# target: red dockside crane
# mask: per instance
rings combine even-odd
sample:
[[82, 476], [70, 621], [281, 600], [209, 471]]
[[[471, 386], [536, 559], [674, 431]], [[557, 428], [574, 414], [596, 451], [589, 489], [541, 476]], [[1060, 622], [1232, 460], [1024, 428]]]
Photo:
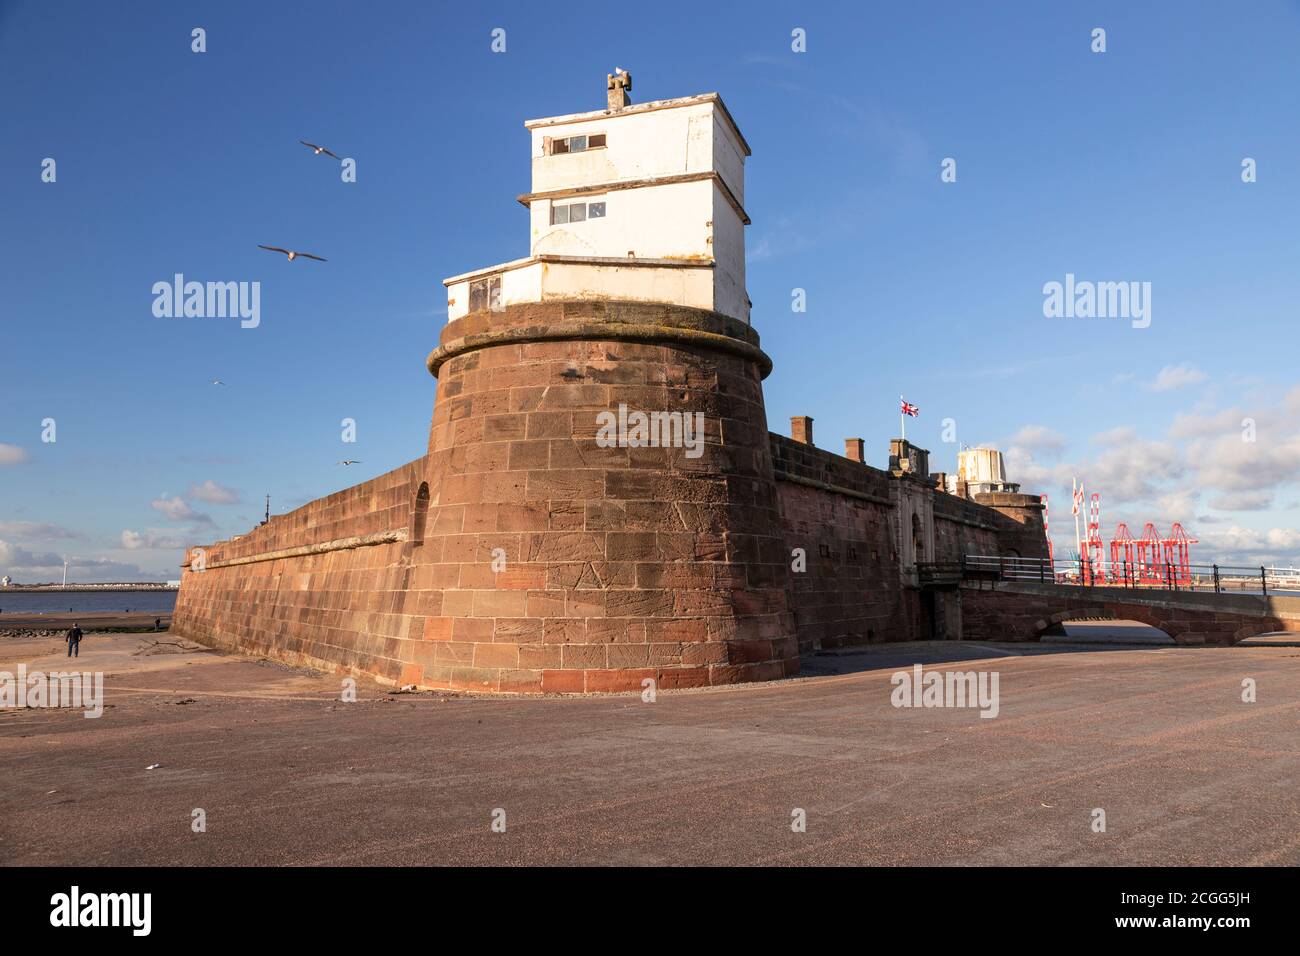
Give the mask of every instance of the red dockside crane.
[[1127, 584], [1131, 583], [1136, 576], [1134, 548], [1134, 539], [1126, 523], [1121, 521], [1116, 527], [1115, 536], [1110, 542], [1110, 561], [1112, 578], [1116, 583]]
[[1147, 522], [1144, 527], [1142, 536], [1136, 543], [1136, 569], [1135, 578], [1139, 584], [1162, 584], [1164, 580], [1163, 555], [1163, 541], [1153, 523]]
[[1163, 541], [1164, 561], [1168, 568], [1167, 573], [1177, 585], [1186, 586], [1191, 584], [1190, 559], [1190, 546], [1199, 542], [1188, 536], [1181, 523], [1176, 522], [1172, 525], [1170, 536]]
[[1100, 535], [1100, 493], [1092, 493], [1090, 498], [1086, 540], [1081, 543], [1082, 555], [1083, 575], [1085, 583], [1094, 584], [1105, 583], [1104, 548]]

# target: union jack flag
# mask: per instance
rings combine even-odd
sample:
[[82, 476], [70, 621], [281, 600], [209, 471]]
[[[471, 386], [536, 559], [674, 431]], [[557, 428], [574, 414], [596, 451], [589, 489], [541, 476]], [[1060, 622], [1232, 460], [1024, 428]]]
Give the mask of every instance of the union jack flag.
[[901, 413], [913, 417], [919, 417], [919, 407], [909, 403], [904, 400], [901, 400]]

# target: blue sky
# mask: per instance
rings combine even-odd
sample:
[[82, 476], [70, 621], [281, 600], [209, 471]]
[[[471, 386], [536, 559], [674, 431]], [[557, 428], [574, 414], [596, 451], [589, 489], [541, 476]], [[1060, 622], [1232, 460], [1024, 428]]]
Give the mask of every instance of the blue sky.
[[[67, 556], [76, 581], [175, 577], [180, 545], [242, 533], [260, 519], [264, 493], [277, 513], [400, 465], [423, 452], [436, 384], [422, 366], [446, 316], [442, 277], [527, 254], [527, 212], [513, 198], [529, 188], [527, 118], [602, 108], [605, 75], [617, 64], [633, 71], [636, 101], [720, 91], [754, 151], [747, 168], [749, 282], [754, 324], [776, 366], [765, 387], [770, 428], [787, 434], [790, 415], [813, 415], [818, 445], [841, 453], [845, 436], [865, 437], [869, 462], [883, 465], [901, 391], [922, 409], [908, 436], [931, 449], [933, 469], [953, 468], [957, 446], [940, 440], [944, 417], [955, 418], [958, 441], [1001, 446], [1024, 490], [1051, 493], [1058, 549], [1073, 544], [1066, 493], [1072, 474], [1103, 495], [1103, 524], [1183, 521], [1201, 540], [1197, 559], [1294, 561], [1299, 555], [1300, 395], [1294, 370], [1300, 169], [1300, 14], [1294, 4], [723, 4], [163, 3], [46, 3], [0, 0], [0, 571], [23, 581], [56, 579]], [[236, 320], [155, 318], [151, 286], [179, 272], [198, 280], [262, 282], [261, 326], [242, 330]], [[1043, 285], [1070, 273], [1087, 280], [1151, 282], [1151, 323], [1043, 316]], [[357, 183], [341, 183], [337, 165], [297, 145], [302, 137], [357, 159]], [[329, 263], [289, 262], [255, 248], [259, 242], [317, 252]], [[357, 420], [357, 444], [340, 443], [342, 418]], [[806, 289], [808, 312], [791, 313], [791, 289]], [[193, 27], [207, 30], [207, 53], [190, 52]], [[807, 30], [807, 53], [791, 52], [793, 28]], [[957, 160], [957, 182], [939, 181], [944, 158]], [[1106, 53], [1090, 51], [1093, 27], [1106, 29]], [[490, 52], [493, 28], [506, 29], [506, 53]], [[1242, 183], [1244, 157], [1257, 160], [1258, 182]], [[41, 182], [43, 158], [57, 160], [57, 182]], [[57, 441], [41, 441], [44, 419], [56, 420]], [[1256, 441], [1241, 440], [1245, 417], [1255, 420]]]

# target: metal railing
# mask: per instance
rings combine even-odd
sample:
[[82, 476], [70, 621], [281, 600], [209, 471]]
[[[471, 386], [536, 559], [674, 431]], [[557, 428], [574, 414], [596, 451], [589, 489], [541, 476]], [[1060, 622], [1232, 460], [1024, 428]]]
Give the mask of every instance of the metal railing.
[[1170, 562], [1120, 562], [1117, 566], [1107, 562], [1095, 562], [1085, 557], [1058, 560], [992, 555], [964, 555], [961, 562], [962, 579], [984, 580], [1027, 581], [1073, 585], [1196, 591], [1219, 593], [1253, 593], [1267, 595], [1272, 591], [1300, 591], [1300, 571], [1259, 566], [1239, 566], [1214, 564], [1178, 564]]

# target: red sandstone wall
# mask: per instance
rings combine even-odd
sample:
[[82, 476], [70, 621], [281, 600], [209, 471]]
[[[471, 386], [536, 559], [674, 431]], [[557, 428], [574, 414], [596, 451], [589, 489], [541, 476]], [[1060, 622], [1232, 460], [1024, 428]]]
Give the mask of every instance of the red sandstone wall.
[[[701, 310], [607, 302], [566, 302], [513, 307], [502, 313], [480, 313], [447, 325], [429, 363], [440, 379], [427, 455], [376, 479], [308, 504], [240, 538], [206, 548], [206, 571], [184, 570], [173, 626], [179, 633], [210, 645], [422, 687], [524, 692], [638, 690], [647, 677], [669, 688], [769, 679], [796, 673], [799, 649], [956, 634], [956, 610], [900, 573], [896, 522], [899, 482], [883, 471], [768, 433], [760, 381], [769, 364], [749, 327]], [[1001, 553], [1008, 539], [1033, 543], [1034, 507], [1006, 500], [999, 511], [921, 487], [933, 500], [936, 561], [956, 561], [964, 553]], [[678, 448], [598, 446], [598, 415], [622, 404], [639, 411], [703, 412], [705, 445], [698, 459]], [[792, 549], [805, 549], [807, 571], [791, 573]], [[387, 533], [402, 539], [375, 543], [366, 538]], [[422, 487], [429, 497], [423, 511], [414, 505]], [[507, 567], [492, 567], [497, 548]]]
[[[896, 542], [888, 474], [779, 435], [770, 434], [787, 558], [796, 547], [806, 552], [807, 571], [789, 574], [792, 605], [800, 651], [882, 641], [915, 640], [921, 616], [919, 592], [903, 590], [897, 566]], [[852, 496], [792, 481], [792, 477], [819, 484], [848, 488], [871, 498]]]
[[935, 560], [939, 562], [959, 562], [964, 554], [1000, 554], [1002, 546], [1002, 535], [1010, 526], [1002, 516], [967, 500], [936, 491], [934, 495], [934, 508], [936, 543]]
[[[638, 690], [647, 677], [666, 688], [775, 678], [796, 672], [798, 661], [786, 591], [787, 560], [780, 533], [770, 457], [755, 333], [739, 323], [699, 310], [602, 302], [515, 306], [502, 313], [476, 313], [449, 325], [433, 358], [440, 386], [429, 440], [434, 532], [425, 547], [435, 581], [444, 588], [442, 613], [424, 622], [428, 653], [419, 656], [419, 682], [429, 686], [508, 691]], [[598, 415], [622, 404], [633, 410], [701, 412], [705, 419], [703, 455], [690, 459], [682, 448], [598, 446]], [[494, 548], [503, 551], [508, 570], [495, 573], [490, 563]], [[547, 339], [572, 330], [574, 340]], [[750, 347], [737, 355], [727, 341]]]
[[1046, 535], [1043, 525], [1043, 508], [1040, 496], [1014, 493], [994, 492], [974, 495], [974, 506], [983, 508], [999, 527], [998, 539], [1001, 550], [995, 553], [1003, 555], [1013, 555], [1025, 558], [1048, 558]]
[[441, 594], [411, 566], [409, 543], [401, 542], [334, 550], [326, 553], [280, 558], [222, 567], [224, 561], [408, 528], [413, 498], [425, 471], [426, 460], [421, 458], [377, 478], [305, 505], [235, 540], [204, 547], [205, 571], [184, 569], [171, 629], [201, 643], [304, 665], [371, 674], [398, 682], [405, 663], [415, 658], [415, 642], [421, 640], [424, 616], [439, 613]]
[[[807, 571], [790, 574], [791, 601], [800, 651], [878, 642], [926, 639], [936, 635], [956, 637], [951, 602], [935, 601], [917, 588], [906, 585], [899, 569], [894, 480], [889, 473], [773, 433], [770, 438], [787, 552], [802, 547], [807, 554]], [[957, 562], [963, 554], [1002, 554], [1006, 536], [1029, 551], [1024, 524], [988, 507], [932, 490], [936, 562]]]

